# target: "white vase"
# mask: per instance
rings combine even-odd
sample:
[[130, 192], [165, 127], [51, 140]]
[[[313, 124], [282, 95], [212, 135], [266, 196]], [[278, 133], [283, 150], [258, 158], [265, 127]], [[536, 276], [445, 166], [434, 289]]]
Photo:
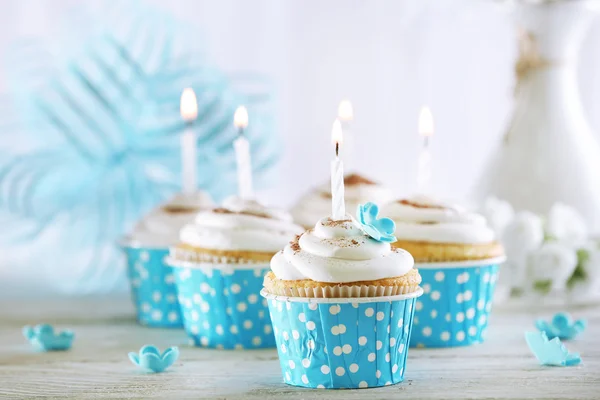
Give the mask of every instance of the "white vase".
[[553, 204], [558, 201], [571, 205], [585, 216], [593, 231], [600, 232], [600, 147], [586, 119], [579, 96], [576, 63], [580, 45], [596, 12], [594, 0], [572, 0], [529, 3], [517, 2], [513, 11], [520, 33], [520, 52], [516, 67], [517, 77], [515, 92], [515, 105], [512, 119], [504, 139], [499, 145], [475, 187], [475, 199], [480, 201], [490, 195], [507, 200], [517, 209], [529, 210], [545, 215]]

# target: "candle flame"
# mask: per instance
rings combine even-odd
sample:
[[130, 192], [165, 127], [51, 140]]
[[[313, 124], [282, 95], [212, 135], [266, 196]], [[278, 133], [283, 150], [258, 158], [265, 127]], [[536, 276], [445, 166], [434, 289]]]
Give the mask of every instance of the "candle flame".
[[234, 116], [234, 123], [235, 127], [242, 129], [247, 127], [249, 119], [247, 110], [245, 106], [239, 106], [236, 110]]
[[434, 132], [434, 123], [432, 113], [428, 106], [424, 106], [426, 107], [421, 108], [419, 116], [418, 129], [419, 135], [425, 137], [431, 137]]
[[333, 124], [332, 130], [331, 141], [332, 139], [332, 144], [336, 145], [340, 145], [343, 143], [343, 139], [342, 128], [341, 123], [339, 119], [336, 119]]
[[338, 108], [338, 117], [341, 121], [348, 122], [353, 120], [353, 108], [352, 104], [349, 100], [345, 99], [340, 102]]
[[190, 122], [196, 119], [198, 112], [198, 108], [196, 96], [194, 92], [191, 88], [185, 88], [182, 93], [180, 103], [180, 112], [181, 116], [186, 122]]

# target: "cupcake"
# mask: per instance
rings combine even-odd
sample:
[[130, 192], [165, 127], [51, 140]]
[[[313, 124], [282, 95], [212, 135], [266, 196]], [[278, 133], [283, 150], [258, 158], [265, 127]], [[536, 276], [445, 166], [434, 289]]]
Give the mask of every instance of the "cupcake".
[[[355, 210], [359, 204], [363, 204], [369, 201], [375, 201], [381, 204], [385, 204], [393, 199], [392, 192], [385, 187], [358, 174], [352, 174], [344, 176], [345, 196], [346, 209]], [[295, 222], [307, 229], [313, 227], [315, 221], [330, 212], [331, 206], [331, 188], [329, 182], [312, 191], [303, 196], [291, 210]]]
[[176, 268], [175, 278], [186, 331], [196, 346], [227, 349], [273, 347], [275, 343], [266, 302], [259, 298], [264, 276], [269, 271], [269, 261], [280, 248], [303, 229], [293, 223], [291, 216], [285, 212], [263, 206], [255, 201], [235, 197], [226, 200], [221, 207], [198, 214], [194, 223], [186, 225], [181, 231], [179, 243], [171, 248], [168, 264]]
[[367, 235], [364, 226], [348, 216], [345, 220], [334, 221], [329, 218], [322, 219], [311, 229], [293, 239], [285, 248], [274, 256], [271, 262], [271, 270], [264, 279], [264, 289], [261, 293], [268, 301], [284, 382], [291, 385], [315, 388], [362, 388], [382, 386], [401, 382], [404, 376], [415, 301], [422, 292], [419, 286], [421, 279], [410, 254], [402, 249], [392, 249], [389, 243]]
[[123, 247], [127, 257], [127, 268], [133, 302], [136, 309], [138, 321], [144, 325], [156, 327], [183, 327], [172, 268], [164, 264], [164, 259], [168, 254], [170, 246], [177, 242], [180, 230], [185, 224], [191, 222], [200, 210], [210, 208], [213, 204], [210, 196], [201, 192], [189, 194], [178, 194], [165, 204], [152, 211], [141, 220], [130, 235], [123, 240]]
[[484, 217], [468, 211], [461, 207], [423, 196], [417, 196], [391, 203], [384, 207], [385, 211], [396, 223], [395, 235], [398, 239], [394, 246], [409, 251], [413, 256], [423, 279], [424, 296], [417, 301], [413, 335], [411, 339], [411, 345], [421, 347], [439, 347], [462, 346], [482, 342], [487, 326], [499, 266], [504, 260], [503, 248], [496, 240], [493, 230], [488, 226]]

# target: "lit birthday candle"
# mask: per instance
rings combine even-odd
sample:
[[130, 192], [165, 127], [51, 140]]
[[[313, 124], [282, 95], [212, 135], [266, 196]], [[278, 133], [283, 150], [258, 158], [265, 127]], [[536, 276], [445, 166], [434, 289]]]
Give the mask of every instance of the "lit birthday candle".
[[355, 139], [352, 130], [352, 124], [354, 116], [353, 107], [352, 103], [349, 100], [345, 99], [339, 103], [338, 110], [338, 119], [340, 120], [342, 128], [344, 141], [344, 151], [342, 159], [344, 162], [347, 170], [352, 171], [354, 170], [355, 160]]
[[350, 101], [346, 99], [341, 101], [338, 107], [338, 118], [339, 118], [341, 122], [351, 122], [353, 119], [353, 107]]
[[190, 88], [186, 88], [182, 93], [180, 103], [180, 114], [182, 118], [186, 123], [186, 127], [181, 137], [182, 180], [182, 191], [187, 194], [196, 192], [197, 180], [197, 158], [196, 135], [192, 126], [197, 117], [198, 109], [196, 97], [194, 91]]
[[434, 131], [434, 123], [431, 111], [428, 107], [423, 107], [420, 112], [419, 118], [418, 129], [420, 137], [422, 137], [423, 141], [421, 152], [420, 151], [418, 162], [418, 171], [417, 178], [418, 192], [423, 194], [428, 193], [432, 175], [432, 157], [429, 148], [429, 143]]
[[236, 154], [237, 166], [238, 186], [239, 196], [244, 199], [249, 199], [253, 197], [252, 177], [252, 173], [250, 149], [249, 143], [244, 134], [245, 129], [248, 125], [248, 114], [247, 109], [243, 106], [239, 106], [234, 115], [234, 124], [239, 132], [238, 138], [234, 142], [234, 146]]
[[332, 220], [341, 220], [345, 218], [344, 182], [344, 178], [343, 163], [340, 159], [339, 154], [339, 150], [343, 140], [342, 129], [340, 121], [336, 119], [333, 125], [332, 132], [332, 142], [335, 147], [335, 157], [331, 164], [331, 182], [332, 204]]

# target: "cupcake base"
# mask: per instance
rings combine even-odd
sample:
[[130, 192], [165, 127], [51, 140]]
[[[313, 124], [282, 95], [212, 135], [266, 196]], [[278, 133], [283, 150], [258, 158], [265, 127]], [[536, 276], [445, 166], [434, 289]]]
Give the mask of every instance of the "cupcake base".
[[499, 243], [495, 242], [480, 244], [442, 243], [397, 240], [391, 247], [404, 249], [410, 253], [417, 263], [443, 262], [454, 261], [468, 261], [489, 259], [503, 256], [504, 252], [502, 247]]
[[269, 272], [265, 277], [264, 286], [268, 293], [270, 293], [281, 296], [315, 298], [355, 298], [370, 297], [393, 296], [404, 294], [412, 293], [418, 290], [421, 278], [417, 270], [413, 269], [403, 276], [372, 281], [344, 283], [331, 283], [317, 282], [309, 279], [289, 281], [278, 279], [273, 272]]
[[133, 302], [136, 309], [137, 319], [140, 324], [151, 327], [170, 328], [183, 328], [183, 322], [177, 297], [177, 292], [172, 268], [166, 265], [163, 261], [169, 252], [168, 248], [132, 247], [125, 246], [124, 250], [127, 257], [127, 268]]
[[483, 342], [492, 305], [494, 290], [500, 263], [504, 261], [503, 257], [494, 259], [469, 262], [415, 264], [422, 276], [424, 295], [415, 303], [416, 310], [414, 322], [414, 328], [410, 343], [411, 347], [423, 347], [427, 348], [465, 346]]
[[225, 250], [201, 248], [185, 244], [180, 244], [170, 249], [170, 253], [173, 259], [186, 261], [194, 263], [211, 262], [216, 261], [221, 264], [230, 263], [237, 263], [241, 264], [249, 262], [260, 263], [269, 263], [273, 256], [273, 252], [261, 252], [241, 250]]
[[264, 289], [261, 293], [268, 301], [284, 382], [290, 385], [312, 388], [342, 389], [378, 387], [403, 382], [416, 298], [423, 292], [419, 289], [413, 293], [397, 296], [373, 298], [330, 298], [322, 299], [294, 298], [272, 295]]

